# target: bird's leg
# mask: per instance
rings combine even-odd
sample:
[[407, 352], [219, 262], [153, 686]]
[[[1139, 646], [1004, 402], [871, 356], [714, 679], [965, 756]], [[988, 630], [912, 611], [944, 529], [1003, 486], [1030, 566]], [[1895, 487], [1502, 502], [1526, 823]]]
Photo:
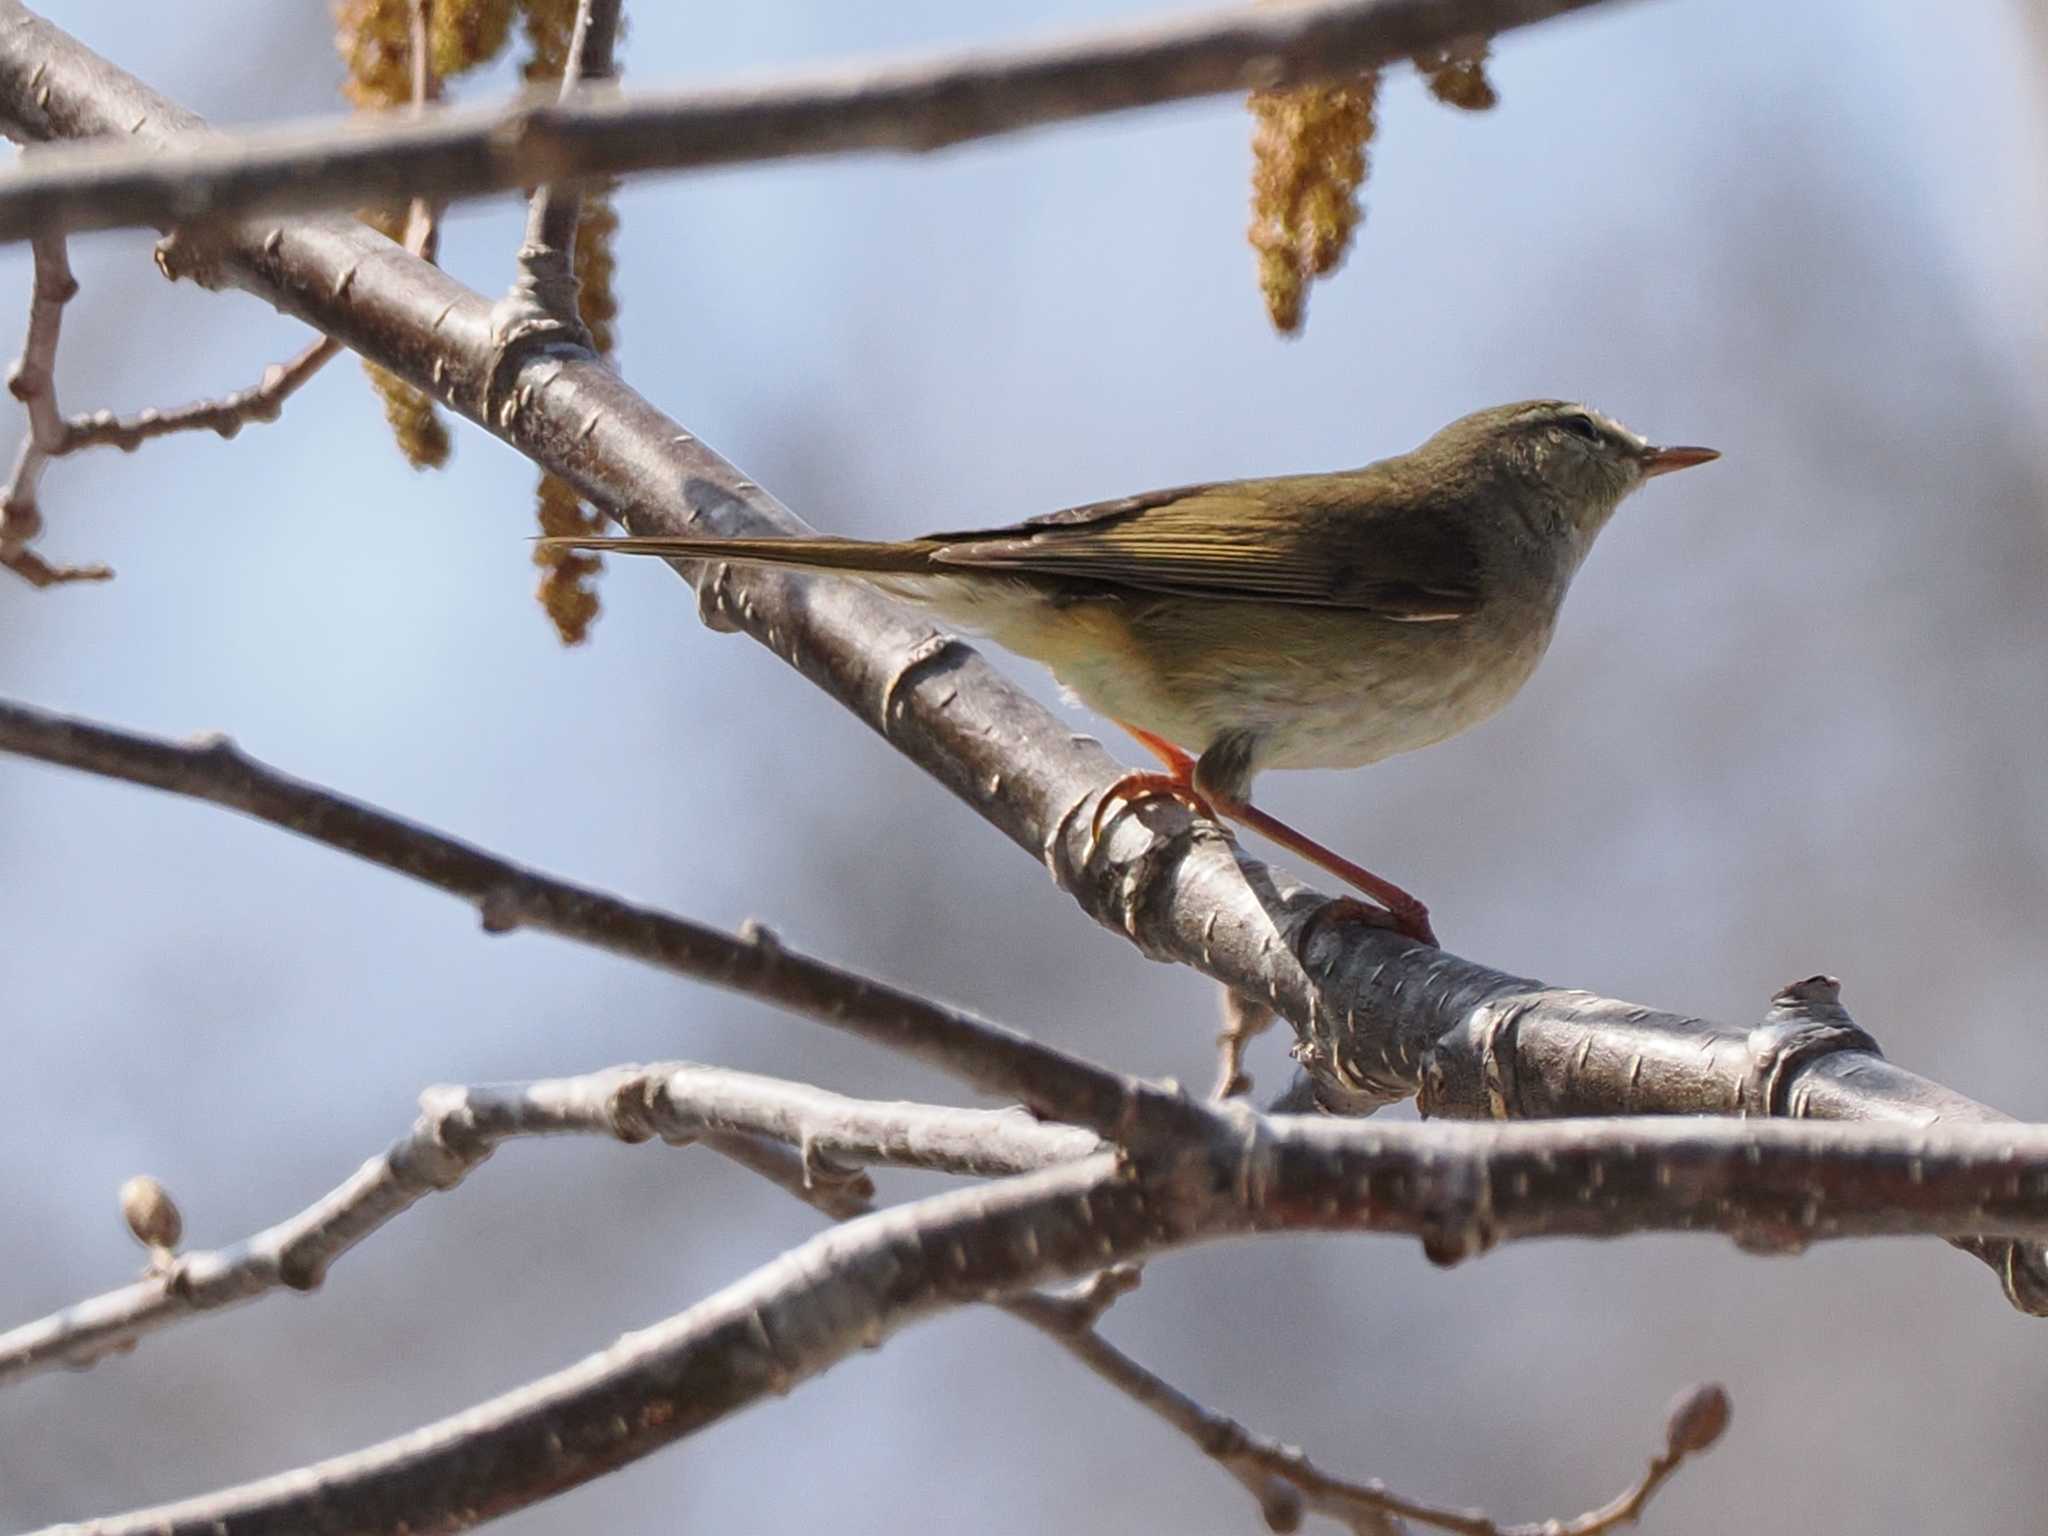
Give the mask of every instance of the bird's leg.
[[1433, 947], [1437, 945], [1426, 905], [1407, 891], [1343, 857], [1246, 801], [1222, 794], [1210, 787], [1207, 797], [1223, 816], [1254, 830], [1369, 895], [1382, 906], [1377, 909], [1343, 896], [1336, 900], [1350, 906], [1333, 912], [1328, 906], [1317, 917], [1353, 916], [1377, 926], [1388, 926], [1389, 917], [1394, 930]]
[[[1375, 926], [1390, 926], [1402, 934], [1432, 946], [1437, 944], [1426, 905], [1407, 891], [1338, 854], [1251, 804], [1249, 799], [1222, 790], [1212, 782], [1196, 787], [1198, 760], [1171, 741], [1124, 721], [1118, 725], [1160, 759], [1167, 772], [1132, 772], [1115, 782], [1099, 801], [1091, 825], [1091, 839], [1099, 836], [1113, 805], [1161, 795], [1176, 799], [1196, 814], [1212, 820], [1225, 818], [1247, 826], [1372, 897], [1381, 906], [1376, 907], [1341, 896], [1323, 908], [1316, 921], [1349, 916]], [[1231, 740], [1225, 747], [1235, 750], [1243, 745]]]
[[1134, 771], [1123, 776], [1107, 789], [1098, 803], [1091, 824], [1091, 840], [1098, 839], [1114, 805], [1133, 805], [1147, 798], [1164, 797], [1176, 799], [1195, 814], [1213, 821], [1218, 819], [1208, 799], [1194, 788], [1195, 757], [1158, 735], [1120, 721], [1119, 725], [1162, 761], [1168, 772]]

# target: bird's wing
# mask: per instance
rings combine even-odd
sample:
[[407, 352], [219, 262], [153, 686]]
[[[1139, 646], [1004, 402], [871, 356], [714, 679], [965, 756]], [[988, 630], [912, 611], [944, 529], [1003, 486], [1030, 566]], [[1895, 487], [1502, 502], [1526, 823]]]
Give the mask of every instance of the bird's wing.
[[928, 535], [933, 565], [1014, 571], [1150, 592], [1355, 609], [1415, 623], [1462, 619], [1479, 605], [1481, 572], [1472, 545], [1427, 497], [1403, 494], [1397, 478], [1374, 466], [1359, 472], [1192, 485], [1069, 509], [1003, 529]]

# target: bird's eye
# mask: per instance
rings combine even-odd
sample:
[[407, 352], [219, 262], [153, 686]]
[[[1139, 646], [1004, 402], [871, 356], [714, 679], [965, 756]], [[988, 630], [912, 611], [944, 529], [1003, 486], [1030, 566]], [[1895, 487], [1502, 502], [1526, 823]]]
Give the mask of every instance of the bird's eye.
[[1590, 443], [1600, 443], [1601, 434], [1597, 426], [1589, 416], [1582, 414], [1572, 414], [1562, 418], [1560, 424], [1563, 429]]

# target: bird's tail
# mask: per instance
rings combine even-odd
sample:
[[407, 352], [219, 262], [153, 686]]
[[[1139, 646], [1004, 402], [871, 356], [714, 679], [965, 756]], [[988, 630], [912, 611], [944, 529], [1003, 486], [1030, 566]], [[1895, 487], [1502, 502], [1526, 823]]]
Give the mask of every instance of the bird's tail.
[[536, 539], [538, 547], [774, 566], [815, 571], [838, 571], [858, 575], [931, 574], [931, 553], [936, 546], [931, 540], [873, 541], [831, 537], [739, 538], [676, 536], [627, 536], [615, 537], [555, 536]]

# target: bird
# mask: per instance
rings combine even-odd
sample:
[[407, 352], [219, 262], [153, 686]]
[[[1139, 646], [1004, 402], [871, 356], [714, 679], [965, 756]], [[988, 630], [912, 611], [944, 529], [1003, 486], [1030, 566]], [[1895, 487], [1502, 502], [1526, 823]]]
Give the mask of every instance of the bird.
[[1099, 801], [1092, 830], [1099, 836], [1112, 807], [1170, 795], [1201, 816], [1251, 828], [1363, 892], [1376, 906], [1345, 897], [1352, 914], [1433, 946], [1435, 931], [1423, 901], [1251, 804], [1251, 783], [1262, 769], [1352, 769], [1440, 742], [1496, 714], [1526, 683], [1549, 645], [1568, 586], [1618, 505], [1648, 479], [1719, 458], [1713, 448], [1655, 445], [1608, 415], [1576, 402], [1542, 399], [1491, 407], [1455, 420], [1413, 450], [1353, 469], [1184, 485], [1070, 508], [1018, 523], [886, 542], [836, 537], [567, 536], [538, 541], [552, 547], [775, 567], [856, 579], [1045, 666], [1075, 699], [1116, 723], [1161, 761], [1161, 771], [1127, 773]]

